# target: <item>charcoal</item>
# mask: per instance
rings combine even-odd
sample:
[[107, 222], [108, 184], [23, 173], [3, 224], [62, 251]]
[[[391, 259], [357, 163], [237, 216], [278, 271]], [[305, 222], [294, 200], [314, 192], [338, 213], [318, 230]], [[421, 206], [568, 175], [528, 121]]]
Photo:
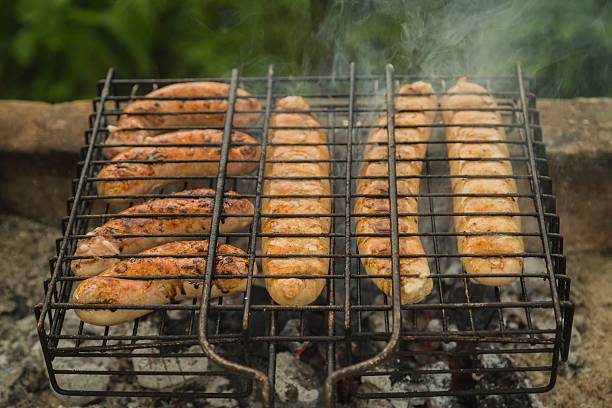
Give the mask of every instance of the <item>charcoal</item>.
[[[379, 376], [366, 376], [362, 378], [362, 383], [357, 392], [364, 393], [374, 393], [396, 391], [392, 385], [390, 375], [381, 375]], [[376, 400], [380, 407], [403, 408], [410, 408], [413, 406], [410, 399], [403, 398], [399, 399], [394, 398], [390, 399], [370, 400], [359, 400], [361, 404], [359, 407], [369, 407], [368, 403]]]
[[[528, 379], [515, 372], [490, 372], [483, 374], [473, 374], [476, 390], [486, 390], [497, 389], [501, 387], [519, 389], [529, 387]], [[542, 404], [534, 395], [528, 394], [498, 394], [494, 395], [477, 396], [479, 407], [486, 408], [513, 408], [517, 407], [526, 408], [545, 408]], [[497, 368], [507, 368], [513, 366], [512, 360], [508, 355], [502, 354], [479, 354], [477, 360], [477, 367], [486, 369]]]
[[276, 395], [280, 402], [275, 406], [284, 406], [280, 403], [284, 403], [288, 407], [302, 407], [307, 408], [320, 406], [320, 382], [317, 377], [317, 373], [308, 365], [295, 358], [294, 355], [288, 352], [282, 352], [277, 354], [276, 365], [276, 381], [275, 385]]
[[[235, 392], [232, 388], [230, 382], [227, 378], [217, 376], [215, 377], [207, 377], [207, 380], [205, 382], [205, 392], [210, 393], [228, 393]], [[215, 408], [235, 408], [239, 406], [239, 402], [234, 399], [228, 398], [208, 398], [206, 401], [206, 407]]]
[[[367, 399], [356, 399], [354, 407], [357, 408], [398, 408], [397, 401], [393, 402], [392, 400], [384, 399], [375, 399], [371, 400]], [[358, 390], [361, 393], [375, 392], [378, 391], [375, 386], [365, 383], [360, 386]], [[407, 401], [399, 403], [403, 403], [402, 407], [410, 407], [410, 405], [405, 405], [409, 403]]]
[[[281, 336], [288, 336], [295, 337], [300, 335], [299, 330], [299, 326], [300, 324], [299, 319], [289, 319], [285, 324], [283, 328], [280, 333]], [[287, 343], [287, 347], [294, 353], [298, 351], [302, 343], [297, 341], [292, 341]]]
[[[190, 375], [165, 375], [164, 372], [179, 371], [206, 371], [208, 368], [208, 359], [201, 357], [175, 357], [177, 356], [155, 358], [147, 357], [139, 357], [138, 354], [147, 353], [159, 353], [158, 349], [151, 348], [149, 349], [141, 349], [133, 351], [132, 363], [135, 370], [149, 372], [159, 372], [159, 375], [137, 375], [137, 381], [139, 385], [145, 388], [158, 390], [173, 389], [178, 388], [198, 378], [198, 376]], [[187, 351], [189, 352], [201, 352], [200, 346], [194, 346]]]

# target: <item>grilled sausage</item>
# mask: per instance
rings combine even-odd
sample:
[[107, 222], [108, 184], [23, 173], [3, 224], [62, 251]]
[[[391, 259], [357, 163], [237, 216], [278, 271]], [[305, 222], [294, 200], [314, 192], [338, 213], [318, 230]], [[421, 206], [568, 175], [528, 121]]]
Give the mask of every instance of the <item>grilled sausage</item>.
[[[142, 147], [136, 147], [119, 154], [113, 158], [111, 163], [104, 166], [97, 175], [102, 178], [151, 177], [146, 179], [133, 179], [100, 181], [96, 183], [98, 194], [108, 196], [140, 194], [150, 192], [161, 186], [174, 182], [174, 179], [156, 179], [156, 177], [171, 176], [175, 177], [190, 176], [214, 176], [218, 173], [220, 154], [220, 147], [222, 140], [223, 132], [218, 130], [195, 130], [174, 132], [146, 138]], [[231, 135], [231, 143], [241, 145], [230, 147], [228, 157], [227, 176], [235, 176], [250, 172], [256, 168], [260, 153], [257, 140], [251, 136], [237, 131]], [[146, 146], [146, 144], [217, 144], [220, 146], [187, 147], [162, 147]], [[169, 160], [202, 160], [207, 162], [168, 163]], [[151, 161], [151, 163], [125, 163], [121, 161]], [[250, 160], [243, 162], [235, 161]]]
[[[302, 177], [306, 179], [267, 179], [264, 184], [264, 194], [278, 198], [267, 198], [262, 201], [263, 213], [276, 215], [313, 214], [311, 217], [289, 218], [267, 218], [262, 215], [262, 231], [266, 234], [328, 234], [330, 230], [330, 218], [315, 215], [331, 213], [331, 199], [317, 197], [330, 194], [330, 184], [328, 178], [315, 179], [311, 177], [329, 177], [329, 153], [326, 145], [326, 134], [319, 129], [272, 129], [268, 135], [269, 146], [267, 153], [267, 160], [276, 162], [268, 162], [265, 169], [265, 177]], [[297, 237], [280, 236], [262, 238], [262, 250], [265, 256], [261, 262], [265, 275], [327, 275], [329, 266], [329, 259], [321, 256], [327, 256], [330, 248], [329, 237]], [[272, 298], [281, 305], [304, 305], [312, 303], [320, 294], [325, 284], [325, 279], [279, 278], [266, 278], [266, 287]], [[271, 119], [272, 126], [298, 127], [320, 127], [320, 122], [309, 112], [310, 107], [302, 97], [290, 96], [278, 101], [276, 110]], [[278, 254], [302, 254], [312, 256], [307, 258], [273, 258]], [[312, 195], [314, 198], [281, 198], [287, 195]], [[303, 162], [306, 160], [318, 160], [322, 162]], [[297, 110], [298, 112], [283, 112], [283, 110]], [[277, 147], [273, 144], [286, 144]]]
[[[229, 85], [224, 83], [210, 82], [190, 82], [170, 85], [156, 90], [146, 95], [143, 99], [132, 102], [125, 107], [116, 127], [110, 127], [110, 133], [105, 144], [138, 144], [143, 142], [146, 138], [162, 132], [162, 130], [142, 129], [146, 128], [180, 126], [224, 126]], [[259, 118], [259, 112], [241, 112], [261, 109], [259, 102], [246, 91], [238, 87], [233, 120], [234, 126], [247, 126], [255, 124]], [[117, 154], [130, 148], [117, 146], [104, 148], [103, 153], [107, 158], [112, 158]], [[190, 98], [188, 99], [156, 99], [154, 98]], [[190, 99], [200, 97], [204, 99]]]
[[[512, 176], [513, 170], [510, 162], [502, 159], [510, 156], [507, 146], [503, 143], [506, 137], [502, 126], [502, 121], [498, 112], [469, 110], [486, 108], [497, 109], [497, 104], [484, 87], [461, 78], [449, 91], [449, 95], [443, 98], [441, 106], [445, 109], [455, 109], [444, 112], [444, 119], [447, 124], [501, 125], [498, 127], [446, 127], [446, 134], [449, 158], [454, 159], [450, 163], [451, 176]], [[523, 239], [519, 236], [504, 233], [521, 233], [521, 219], [517, 216], [495, 215], [489, 216], [475, 214], [470, 216], [454, 216], [456, 233], [495, 233], [495, 235], [481, 235], [459, 236], [457, 240], [459, 253], [465, 255], [488, 255], [498, 253], [524, 253]], [[517, 187], [513, 178], [453, 178], [452, 187], [455, 194], [470, 195], [517, 194]], [[475, 197], [459, 196], [454, 198], [454, 211], [462, 213], [496, 213], [519, 212], [517, 197]], [[469, 274], [521, 274], [524, 260], [520, 257], [462, 257], [463, 269]], [[492, 286], [504, 285], [513, 281], [515, 277], [474, 277], [470, 278], [483, 285]], [[454, 141], [475, 141], [475, 143], [451, 143]], [[499, 141], [500, 143], [480, 143], [476, 141]], [[475, 161], [462, 159], [480, 159]]]
[[[148, 257], [126, 259], [116, 264], [112, 268], [97, 276], [86, 279], [79, 284], [72, 295], [72, 302], [83, 305], [96, 304], [121, 305], [156, 305], [167, 304], [173, 301], [195, 298], [201, 295], [206, 264], [208, 241], [181, 241], [169, 243], [153, 248], [142, 253]], [[246, 277], [248, 273], [248, 260], [244, 251], [231, 245], [219, 244], [216, 250], [215, 265], [210, 297], [217, 297], [246, 290]], [[140, 309], [75, 309], [76, 314], [85, 322], [95, 325], [104, 326], [117, 325], [143, 316], [153, 311]], [[162, 257], [156, 255], [195, 255], [196, 257], [173, 258], [168, 256]], [[133, 279], [140, 276], [168, 277], [168, 279]], [[185, 278], [173, 280], [173, 276], [194, 275], [194, 279]], [[240, 275], [240, 278], [217, 278], [224, 275]], [[125, 280], [119, 276], [132, 278]]]
[[[431, 127], [416, 127], [404, 128], [400, 126], [414, 126], [431, 124], [436, 116], [434, 111], [425, 112], [397, 112], [395, 116], [397, 195], [419, 194], [419, 178], [401, 178], [421, 175], [422, 159], [426, 152], [426, 145], [413, 143], [428, 141]], [[360, 170], [360, 177], [382, 177], [373, 179], [362, 179], [358, 182], [357, 195], [389, 195], [388, 168], [387, 127], [374, 129], [368, 137], [368, 142], [376, 142], [382, 145], [368, 145], [364, 152], [364, 159], [381, 161], [364, 161]], [[412, 274], [416, 277], [401, 277], [401, 304], [418, 303], [432, 291], [432, 281], [429, 277], [430, 272], [427, 257], [400, 258], [400, 275]], [[368, 255], [391, 255], [391, 239], [386, 237], [360, 236], [357, 240], [361, 260], [367, 273], [374, 276], [384, 274], [391, 275], [392, 267], [390, 257], [369, 259]], [[435, 96], [419, 96], [420, 93], [433, 93], [433, 88], [423, 81], [401, 86], [398, 93], [410, 95], [396, 97], [394, 102], [396, 110], [434, 109], [438, 104]], [[359, 217], [356, 223], [356, 234], [390, 234], [390, 221], [388, 217]], [[362, 214], [390, 214], [389, 198], [366, 197], [355, 199], [355, 212]], [[400, 255], [425, 255], [424, 249], [418, 236], [405, 236], [399, 238]], [[398, 216], [399, 234], [418, 234], [418, 218], [414, 216]], [[397, 199], [398, 213], [417, 213], [417, 197], [403, 197]], [[380, 278], [372, 280], [386, 295], [391, 296], [392, 290], [392, 280]], [[377, 120], [378, 125], [386, 126], [386, 116], [382, 116]]]
[[[101, 273], [119, 261], [117, 258], [100, 258], [100, 256], [117, 255], [128, 253], [134, 254], [166, 242], [180, 240], [182, 237], [164, 236], [154, 236], [162, 234], [210, 233], [211, 218], [201, 216], [212, 214], [214, 190], [203, 188], [183, 191], [174, 194], [184, 196], [210, 196], [197, 198], [165, 198], [150, 200], [123, 211], [116, 217], [87, 234], [91, 237], [78, 241], [75, 256], [88, 256], [92, 258], [72, 260], [71, 268], [76, 276], [92, 276]], [[221, 233], [235, 232], [246, 228], [250, 223], [254, 210], [253, 205], [248, 199], [232, 198], [235, 192], [226, 192], [223, 204], [223, 215], [240, 215], [245, 217], [223, 217], [219, 228]], [[121, 218], [122, 215], [134, 216], [139, 214], [168, 215], [163, 218]], [[139, 234], [152, 236], [130, 237], [113, 237], [122, 234]], [[195, 217], [172, 217], [177, 214], [182, 215], [191, 214]]]

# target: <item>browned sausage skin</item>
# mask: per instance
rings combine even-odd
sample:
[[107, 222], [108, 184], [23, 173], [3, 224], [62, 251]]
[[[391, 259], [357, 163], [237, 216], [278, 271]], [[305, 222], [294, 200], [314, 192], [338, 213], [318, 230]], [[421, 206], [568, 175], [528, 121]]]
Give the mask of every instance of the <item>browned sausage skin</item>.
[[[395, 125], [397, 190], [398, 195], [418, 195], [422, 162], [426, 152], [426, 142], [429, 138], [431, 129], [428, 125], [434, 122], [437, 99], [432, 95], [421, 95], [434, 93], [431, 85], [423, 82], [402, 85], [394, 102], [396, 110], [412, 110], [429, 109], [421, 112], [395, 112]], [[389, 199], [370, 197], [374, 195], [389, 195], [388, 166], [388, 145], [387, 120], [385, 116], [381, 116], [376, 123], [386, 127], [372, 130], [367, 140], [378, 144], [366, 146], [364, 153], [364, 162], [360, 169], [360, 176], [377, 177], [360, 179], [357, 186], [358, 197], [355, 201], [355, 212], [361, 214], [389, 214], [390, 208]], [[433, 286], [427, 258], [423, 257], [400, 258], [400, 275], [414, 275], [414, 277], [402, 276], [400, 282], [401, 303], [406, 304], [420, 302], [431, 292]], [[362, 256], [361, 261], [367, 273], [372, 276], [381, 275], [391, 275], [391, 238], [374, 236], [360, 236], [357, 240], [359, 252]], [[390, 221], [388, 217], [372, 217], [362, 216], [356, 220], [356, 233], [361, 234], [390, 234]], [[399, 255], [426, 255], [419, 236], [412, 235], [399, 237]], [[418, 217], [412, 215], [398, 216], [399, 234], [418, 234]], [[415, 196], [397, 198], [398, 213], [418, 213], [418, 202]], [[376, 278], [372, 281], [389, 297], [392, 292], [392, 279]], [[368, 255], [385, 255], [388, 257], [368, 257]]]
[[[331, 199], [319, 196], [330, 195], [329, 170], [329, 152], [325, 145], [327, 138], [325, 133], [319, 129], [299, 129], [299, 127], [309, 128], [322, 126], [310, 111], [310, 107], [302, 97], [290, 96], [280, 100], [277, 104], [277, 108], [271, 119], [272, 126], [293, 127], [298, 129], [276, 129], [268, 133], [268, 140], [270, 145], [267, 151], [267, 160], [275, 160], [266, 164], [265, 177], [275, 177], [264, 182], [264, 194], [276, 198], [267, 198], [262, 201], [262, 211], [266, 214], [284, 215], [299, 214], [313, 214], [312, 217], [290, 217], [262, 218], [262, 233], [278, 234], [280, 236], [262, 238], [262, 251], [266, 256], [261, 263], [266, 275], [324, 275], [328, 274], [330, 242], [328, 237], [298, 237], [282, 236], [282, 234], [315, 234], [328, 235], [330, 230], [330, 218], [319, 216], [331, 212]], [[269, 293], [276, 302], [283, 305], [306, 305], [316, 300], [325, 285], [325, 279], [281, 278], [266, 278], [266, 286]], [[305, 258], [296, 257], [286, 258], [273, 257], [278, 254], [303, 254], [312, 256]], [[291, 195], [312, 195], [312, 198], [282, 197]], [[283, 177], [302, 177], [305, 179], [283, 179]], [[307, 159], [321, 162], [303, 162]]]
[[[147, 193], [153, 191], [159, 187], [175, 182], [173, 179], [160, 179], [155, 177], [167, 177], [216, 176], [218, 172], [220, 155], [220, 147], [224, 133], [219, 130], [193, 130], [173, 132], [146, 138], [142, 146], [133, 148], [123, 152], [114, 157], [111, 162], [103, 167], [98, 174], [98, 178], [106, 178], [111, 179], [96, 182], [98, 194], [103, 196], [132, 195]], [[257, 139], [245, 133], [236, 131], [231, 134], [231, 145], [228, 153], [227, 176], [235, 176], [251, 172], [257, 167], [260, 154], [260, 150]], [[146, 146], [146, 144], [197, 144], [212, 145], [199, 147], [185, 146]], [[126, 177], [150, 177], [145, 179], [112, 180]], [[203, 161], [177, 163], [167, 162], [173, 160]], [[127, 163], [123, 161], [151, 161], [151, 163]]]
[[[134, 254], [163, 243], [185, 239], [178, 236], [154, 236], [166, 234], [209, 233], [212, 219], [201, 215], [211, 215], [214, 201], [214, 190], [203, 188], [183, 191], [173, 194], [177, 196], [188, 196], [183, 198], [174, 197], [153, 199], [125, 210], [109, 221], [88, 233], [88, 238], [79, 240], [74, 256], [86, 256], [90, 258], [72, 260], [71, 268], [76, 276], [94, 276], [106, 270], [119, 261], [119, 258], [100, 258], [104, 256], [126, 254]], [[238, 194], [230, 191], [225, 193], [222, 212], [222, 221], [219, 228], [220, 233], [236, 232], [247, 228], [251, 223], [254, 210], [253, 204], [246, 198], [233, 198]], [[139, 214], [167, 215], [167, 217], [132, 217]], [[152, 235], [139, 237], [116, 237], [116, 235], [128, 235], [132, 234]], [[193, 214], [195, 217], [171, 217], [176, 214]], [[131, 216], [123, 219], [122, 215]]]
[[[116, 264], [110, 269], [99, 275], [82, 281], [73, 292], [72, 301], [78, 304], [139, 305], [137, 304], [154, 305], [166, 304], [173, 301], [199, 297], [201, 294], [206, 265], [208, 241], [181, 241], [168, 243], [141, 253], [151, 257], [126, 259]], [[211, 294], [211, 298], [244, 291], [246, 287], [246, 277], [248, 273], [248, 259], [244, 251], [231, 245], [217, 244]], [[75, 309], [76, 314], [86, 323], [103, 326], [120, 324], [148, 314], [152, 310], [138, 309]], [[152, 276], [169, 278], [151, 280], [123, 279], [121, 276], [130, 278]], [[195, 279], [174, 279], [173, 276], [194, 275]], [[194, 255], [194, 257], [161, 257], [155, 255]], [[224, 275], [238, 275], [238, 278], [217, 278]]]
[[[132, 102], [125, 107], [116, 127], [109, 127], [110, 133], [105, 144], [140, 144], [148, 137], [165, 132], [161, 130], [143, 129], [144, 128], [184, 126], [224, 126], [229, 85], [225, 83], [213, 82], [191, 82], [175, 84], [163, 87], [147, 94], [143, 99]], [[257, 111], [261, 109], [259, 102], [246, 91], [238, 88], [233, 122], [234, 126], [248, 126], [257, 123], [260, 113], [243, 111]], [[104, 148], [103, 153], [105, 157], [110, 158], [130, 148], [117, 146]], [[160, 98], [188, 98], [182, 100]], [[200, 97], [204, 99], [192, 99]]]
[[[460, 259], [467, 274], [474, 275], [470, 278], [481, 285], [498, 286], [512, 283], [523, 270], [523, 258], [519, 256], [490, 256], [495, 253], [520, 254], [524, 252], [524, 242], [520, 235], [522, 226], [521, 217], [503, 215], [503, 213], [516, 213], [520, 211], [517, 198], [503, 195], [516, 194], [518, 190], [513, 175], [513, 168], [510, 160], [501, 160], [510, 157], [501, 115], [496, 102], [487, 89], [464, 78], [460, 78], [443, 99], [441, 105], [445, 109], [444, 120], [448, 126], [445, 130], [447, 142], [448, 156], [454, 159], [450, 163], [450, 174], [454, 176], [470, 176], [470, 178], [456, 177], [452, 179], [453, 192], [458, 195], [453, 201], [455, 212], [473, 214], [454, 217], [456, 232], [470, 235], [458, 236], [457, 241], [459, 254], [466, 255]], [[481, 274], [511, 274], [516, 276], [479, 277]], [[493, 142], [499, 143], [481, 143], [480, 141]], [[489, 127], [489, 125], [499, 125], [499, 127]], [[489, 215], [481, 215], [477, 213], [489, 213]], [[492, 176], [502, 176], [498, 178], [489, 178]], [[485, 195], [501, 195], [495, 197]]]

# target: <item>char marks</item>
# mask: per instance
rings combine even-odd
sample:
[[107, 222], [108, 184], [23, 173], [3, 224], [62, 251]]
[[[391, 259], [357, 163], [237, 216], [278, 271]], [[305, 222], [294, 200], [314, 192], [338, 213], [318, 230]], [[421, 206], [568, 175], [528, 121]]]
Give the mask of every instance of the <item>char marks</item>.
[[[454, 176], [470, 176], [470, 178], [457, 177], [452, 179], [453, 192], [457, 195], [454, 199], [454, 213], [476, 213], [472, 215], [455, 216], [455, 230], [460, 234], [496, 233], [492, 235], [483, 235], [457, 236], [458, 252], [463, 255], [482, 255], [522, 253], [524, 249], [522, 236], [503, 234], [508, 233], [517, 234], [521, 232], [521, 219], [517, 216], [502, 215], [502, 213], [519, 213], [519, 207], [516, 197], [485, 197], [492, 194], [506, 195], [517, 194], [517, 185], [512, 177], [513, 169], [509, 159], [510, 153], [505, 143], [506, 136], [503, 127], [498, 126], [503, 124], [495, 101], [484, 87], [461, 78], [448, 92], [441, 105], [445, 109], [444, 118], [447, 125], [464, 125], [446, 127], [446, 136], [450, 161], [450, 173]], [[463, 267], [468, 274], [521, 274], [524, 260], [520, 257], [489, 257], [462, 257]], [[471, 276], [473, 280], [484, 285], [497, 286], [512, 282], [516, 277], [485, 277]], [[481, 215], [477, 213], [499, 213], [499, 215]], [[482, 195], [469, 197], [465, 194]], [[500, 143], [480, 143], [483, 141]], [[459, 141], [464, 143], [452, 143]]]
[[[429, 140], [430, 128], [418, 126], [431, 124], [436, 116], [434, 111], [400, 112], [395, 113], [396, 171], [397, 181], [397, 195], [417, 195], [419, 190], [419, 177], [422, 166], [422, 159], [426, 152], [426, 144], [420, 143]], [[375, 123], [385, 127], [372, 130], [367, 141], [376, 143], [364, 148], [364, 161], [360, 169], [360, 176], [377, 178], [360, 178], [357, 187], [358, 197], [355, 201], [355, 214], [390, 214], [389, 198], [369, 197], [373, 195], [389, 195], [388, 160], [388, 136], [386, 115], [382, 115]], [[431, 292], [432, 286], [427, 258], [423, 257], [400, 258], [400, 275], [415, 275], [401, 278], [400, 283], [401, 303], [418, 303]], [[389, 237], [359, 236], [357, 241], [362, 263], [369, 275], [391, 275], [391, 241]], [[419, 94], [434, 92], [429, 84], [422, 82], [404, 85], [400, 88], [394, 102], [396, 110], [435, 109], [437, 104], [436, 96], [424, 96]], [[415, 215], [398, 216], [399, 233], [418, 234], [418, 224], [417, 220], [418, 204], [416, 197], [403, 197], [397, 199], [398, 213]], [[357, 219], [356, 234], [390, 234], [390, 219], [386, 217], [371, 217], [363, 216]], [[400, 255], [425, 255], [419, 236], [405, 236], [399, 238]], [[372, 280], [386, 294], [391, 297], [392, 283], [390, 278]], [[387, 255], [381, 258], [368, 257], [368, 255]]]
[[[266, 257], [261, 261], [265, 274], [300, 275], [326, 275], [329, 267], [329, 258], [316, 256], [328, 256], [330, 243], [328, 235], [330, 230], [331, 218], [314, 215], [327, 214], [331, 212], [331, 199], [323, 196], [330, 195], [329, 168], [329, 152], [326, 145], [327, 139], [326, 134], [320, 129], [321, 123], [311, 114], [309, 105], [302, 97], [290, 96], [278, 101], [276, 110], [271, 119], [271, 126], [290, 127], [294, 129], [274, 129], [269, 132], [265, 172], [266, 179], [264, 185], [264, 194], [276, 198], [267, 198], [262, 201], [262, 213], [272, 215], [313, 214], [312, 217], [291, 218], [291, 217], [262, 218], [262, 232], [282, 235], [277, 237], [263, 237], [262, 242], [262, 250]], [[273, 299], [279, 304], [302, 305], [312, 303], [320, 294], [325, 284], [325, 279], [286, 278], [282, 279], [267, 278], [266, 283], [268, 291]], [[281, 234], [320, 234], [320, 237], [289, 237]], [[290, 258], [273, 258], [277, 255], [297, 254]], [[281, 197], [304, 194], [305, 198]], [[315, 257], [302, 258], [298, 255], [315, 255]], [[288, 179], [295, 176], [302, 179]]]

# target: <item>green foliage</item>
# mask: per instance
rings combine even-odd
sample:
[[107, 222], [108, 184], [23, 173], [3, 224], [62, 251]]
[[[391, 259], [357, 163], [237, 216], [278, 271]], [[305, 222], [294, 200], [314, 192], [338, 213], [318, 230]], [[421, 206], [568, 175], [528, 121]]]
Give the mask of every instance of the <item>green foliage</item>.
[[315, 74], [344, 71], [349, 61], [357, 61], [360, 72], [381, 72], [386, 62], [394, 63], [398, 72], [475, 73], [511, 73], [515, 62], [521, 60], [529, 73], [536, 76], [541, 96], [612, 96], [611, 68], [612, 62], [612, 5], [606, 0], [557, 1], [545, 0], [515, 1], [468, 0], [447, 1], [443, 0], [418, 1], [412, 0], [361, 1], [289, 0], [266, 1], [246, 0], [97, 0], [2, 0], [0, 18], [0, 96], [7, 98], [23, 98], [55, 101], [92, 96], [96, 79], [103, 77], [108, 67], [115, 66], [120, 77], [226, 76], [232, 67], [239, 67], [245, 74], [263, 74], [272, 62], [278, 74]]

